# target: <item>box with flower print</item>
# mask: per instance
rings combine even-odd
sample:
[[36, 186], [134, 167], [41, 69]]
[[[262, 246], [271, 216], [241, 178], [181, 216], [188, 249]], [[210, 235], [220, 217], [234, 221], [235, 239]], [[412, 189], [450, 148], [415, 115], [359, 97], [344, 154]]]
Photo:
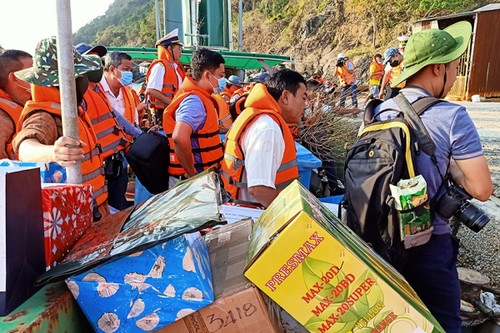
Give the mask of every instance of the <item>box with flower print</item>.
[[149, 332], [163, 327], [212, 303], [214, 298], [208, 248], [198, 232], [194, 234], [183, 235], [145, 250], [103, 264], [66, 280], [68, 286], [79, 305], [96, 332], [104, 333], [121, 332]]
[[64, 257], [92, 223], [92, 189], [90, 185], [52, 184], [43, 184], [42, 191], [42, 200], [46, 265], [48, 269], [57, 265]]

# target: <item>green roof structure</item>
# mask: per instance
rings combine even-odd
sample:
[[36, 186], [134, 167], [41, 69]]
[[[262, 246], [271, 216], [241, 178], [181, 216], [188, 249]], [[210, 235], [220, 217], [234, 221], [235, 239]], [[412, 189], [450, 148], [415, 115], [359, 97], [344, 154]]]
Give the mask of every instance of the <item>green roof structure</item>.
[[[270, 67], [282, 64], [286, 62], [293, 63], [293, 58], [289, 56], [243, 52], [238, 52], [219, 50], [213, 50], [220, 53], [225, 58], [225, 66], [228, 67], [241, 70], [255, 70]], [[108, 51], [119, 51], [128, 53], [133, 59], [153, 60], [157, 58], [157, 48], [135, 47], [107, 47]], [[184, 64], [190, 64], [193, 51], [193, 49], [183, 49], [180, 62]]]

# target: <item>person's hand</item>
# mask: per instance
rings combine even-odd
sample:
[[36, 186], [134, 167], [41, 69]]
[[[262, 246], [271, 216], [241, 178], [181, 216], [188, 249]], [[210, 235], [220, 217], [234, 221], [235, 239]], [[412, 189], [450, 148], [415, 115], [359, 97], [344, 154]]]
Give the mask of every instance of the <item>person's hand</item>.
[[82, 141], [62, 136], [54, 143], [51, 161], [55, 162], [59, 164], [64, 167], [74, 165], [84, 159], [84, 151], [82, 147], [87, 145]]
[[384, 98], [384, 91], [380, 91], [377, 97], [378, 99], [383, 100]]
[[142, 102], [138, 104], [137, 105], [137, 110], [140, 114], [146, 107], [146, 104]]

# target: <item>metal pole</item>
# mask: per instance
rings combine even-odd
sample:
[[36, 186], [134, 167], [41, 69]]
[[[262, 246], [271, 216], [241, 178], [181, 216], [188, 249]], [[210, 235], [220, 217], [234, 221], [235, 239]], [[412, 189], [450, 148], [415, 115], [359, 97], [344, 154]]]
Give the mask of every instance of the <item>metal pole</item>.
[[[160, 35], [162, 36], [166, 35], [168, 33], [167, 18], [167, 1], [170, 1], [168, 0], [163, 0], [163, 28], [164, 34]], [[161, 38], [160, 36], [158, 39]], [[180, 6], [180, 1], [179, 4]], [[160, 25], [161, 27], [161, 24]]]
[[[156, 40], [159, 40], [161, 37], [162, 36], [161, 31], [160, 12], [159, 1], [157, 0], [155, 0], [155, 13], [156, 31]], [[165, 3], [168, 0], [164, 0], [164, 5]]]
[[[57, 22], [57, 43], [58, 75], [60, 92], [63, 135], [74, 139], [79, 140], [78, 125], [78, 118], [76, 98], [74, 63], [72, 35], [71, 10], [70, 0], [56, 0]], [[82, 183], [81, 164], [77, 164], [66, 168], [67, 174], [67, 183], [79, 184]]]
[[232, 15], [231, 11], [232, 7], [231, 4], [231, 0], [227, 0], [226, 3], [227, 8], [226, 12], [227, 18], [227, 36], [224, 37], [227, 38], [229, 51], [233, 51], [233, 45], [232, 26]]
[[239, 14], [238, 39], [238, 51], [241, 52], [243, 51], [243, 44], [242, 27], [242, 23], [243, 7], [242, 0], [239, 0]]

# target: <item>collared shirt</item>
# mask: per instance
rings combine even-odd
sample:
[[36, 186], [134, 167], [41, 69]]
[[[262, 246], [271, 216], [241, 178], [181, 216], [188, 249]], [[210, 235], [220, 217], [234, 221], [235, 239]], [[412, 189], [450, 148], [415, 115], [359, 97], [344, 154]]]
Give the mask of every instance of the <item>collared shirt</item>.
[[[118, 95], [119, 96], [115, 96], [110, 87], [107, 81], [105, 76], [103, 76], [101, 81], [99, 82], [102, 86], [104, 92], [112, 108], [116, 113], [120, 113], [123, 117], [125, 110], [125, 102], [124, 97], [122, 91], [122, 89], [119, 90]], [[135, 121], [138, 125], [139, 122], [137, 110], [136, 109], [135, 116]]]
[[[151, 88], [156, 90], [161, 91], [163, 87], [163, 80], [165, 73], [165, 67], [159, 62], [155, 64], [154, 64], [149, 77], [148, 81], [147, 88]], [[178, 66], [175, 62], [173, 65], [178, 80], [178, 84], [177, 87], [181, 87], [182, 83], [182, 78], [178, 72], [177, 70]]]
[[[265, 186], [275, 189], [276, 174], [281, 164], [284, 155], [285, 147], [282, 131], [276, 122], [269, 115], [261, 115], [244, 133], [241, 140], [241, 146], [243, 154], [245, 157], [245, 169], [242, 176], [242, 181], [247, 183], [248, 188], [254, 186]], [[258, 202], [255, 198], [248, 193], [248, 189], [242, 189], [241, 194], [241, 200], [252, 202]]]
[[[435, 154], [441, 174], [439, 174], [429, 155], [422, 153], [416, 156], [418, 173], [424, 176], [427, 183], [429, 196], [431, 199], [436, 195], [441, 193], [439, 188], [442, 182], [442, 176], [447, 171], [450, 159], [459, 160], [465, 160], [474, 158], [483, 155], [480, 138], [475, 126], [466, 110], [463, 106], [445, 101], [442, 101], [426, 110], [421, 116], [421, 118], [431, 138], [435, 144], [436, 148]], [[393, 99], [389, 99], [376, 108], [375, 113], [378, 120], [385, 120], [394, 118], [399, 112], [388, 111], [379, 113], [382, 110], [400, 110]], [[414, 87], [407, 87], [401, 90], [410, 103], [422, 97], [431, 96], [428, 92], [420, 88]], [[451, 232], [447, 219], [437, 214], [433, 217], [434, 234], [442, 234]]]
[[[204, 125], [206, 121], [207, 114], [203, 103], [199, 97], [193, 94], [185, 98], [180, 104], [178, 108], [175, 112], [175, 116], [176, 122], [182, 122], [188, 124], [191, 128], [193, 134], [197, 133]], [[200, 146], [197, 138], [193, 137], [191, 139], [191, 144], [193, 148], [199, 148]], [[201, 163], [202, 161], [200, 153], [196, 152], [198, 153], [194, 153], [194, 159], [195, 163]], [[198, 166], [196, 170], [198, 173], [203, 171], [203, 167]]]

